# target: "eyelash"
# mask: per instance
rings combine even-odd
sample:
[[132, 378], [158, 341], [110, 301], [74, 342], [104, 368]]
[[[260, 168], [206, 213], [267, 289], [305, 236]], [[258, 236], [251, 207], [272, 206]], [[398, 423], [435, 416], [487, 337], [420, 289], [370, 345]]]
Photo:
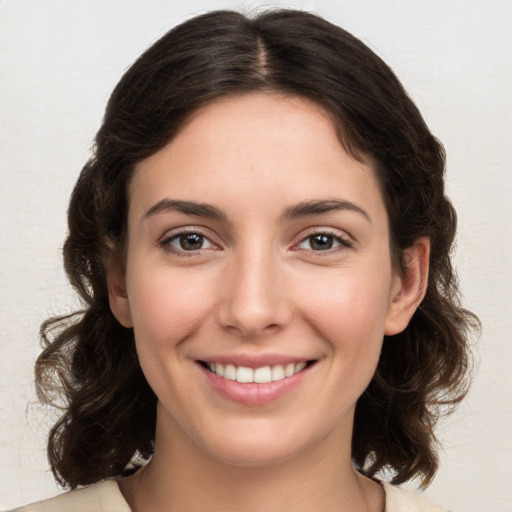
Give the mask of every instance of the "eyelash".
[[[298, 244], [295, 244], [296, 250], [316, 253], [320, 254], [324, 253], [329, 254], [340, 250], [353, 248], [353, 243], [346, 238], [325, 230], [309, 234], [301, 239]], [[189, 250], [181, 248], [176, 248], [171, 244], [183, 237], [196, 235], [201, 238], [202, 244], [208, 243], [213, 247], [217, 246], [202, 231], [195, 229], [190, 231], [185, 230], [166, 236], [158, 242], [158, 246], [166, 253], [172, 254], [183, 257], [192, 257], [198, 254], [206, 248], [193, 249]], [[324, 250], [315, 250], [311, 248], [307, 248], [299, 247], [310, 239], [310, 245], [313, 238], [321, 236], [327, 237], [331, 243], [337, 243], [338, 245], [329, 247]], [[211, 249], [208, 246], [206, 250]]]
[[[353, 248], [353, 243], [346, 238], [341, 236], [337, 233], [333, 233], [327, 230], [322, 230], [320, 231], [314, 232], [307, 235], [306, 237], [302, 238], [298, 244], [296, 244], [297, 250], [302, 251], [309, 251], [320, 254], [332, 254], [332, 253], [340, 250]], [[327, 237], [331, 243], [336, 243], [339, 245], [332, 247], [330, 247], [324, 250], [315, 250], [311, 248], [304, 248], [300, 247], [301, 245], [309, 240], [311, 245], [311, 241], [316, 237], [322, 237], [320, 236]]]
[[203, 243], [207, 242], [213, 246], [216, 246], [208, 237], [208, 236], [198, 229], [180, 231], [165, 237], [158, 242], [159, 247], [166, 253], [172, 254], [183, 257], [192, 257], [198, 254], [204, 248], [188, 250], [182, 248], [178, 249], [173, 246], [172, 242], [178, 240], [182, 237], [191, 236], [195, 235], [200, 238]]

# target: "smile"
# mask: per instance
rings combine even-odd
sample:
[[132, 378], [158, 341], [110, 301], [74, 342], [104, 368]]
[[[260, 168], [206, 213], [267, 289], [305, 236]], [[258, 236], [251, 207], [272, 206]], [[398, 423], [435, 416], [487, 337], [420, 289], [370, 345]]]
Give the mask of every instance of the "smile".
[[246, 406], [262, 406], [269, 405], [290, 395], [313, 372], [319, 360], [289, 360], [291, 358], [271, 355], [267, 357], [250, 357], [238, 356], [231, 358], [222, 358], [221, 362], [217, 361], [197, 360], [205, 378], [211, 389], [225, 399]]
[[296, 363], [292, 363], [285, 365], [268, 365], [257, 368], [251, 368], [243, 366], [237, 366], [233, 364], [207, 363], [201, 363], [213, 373], [222, 378], [240, 383], [255, 383], [262, 384], [280, 381], [293, 376], [301, 372], [310, 363], [303, 361]]

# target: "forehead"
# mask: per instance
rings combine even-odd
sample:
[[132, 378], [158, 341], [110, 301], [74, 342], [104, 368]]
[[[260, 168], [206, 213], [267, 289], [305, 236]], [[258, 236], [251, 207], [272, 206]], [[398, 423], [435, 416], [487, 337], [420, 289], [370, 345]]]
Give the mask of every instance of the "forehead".
[[[213, 159], [218, 152], [227, 151], [234, 155], [239, 151], [243, 151], [248, 157], [260, 156], [271, 151], [276, 155], [289, 150], [290, 145], [297, 141], [303, 144], [306, 139], [316, 139], [315, 146], [320, 138], [324, 144], [338, 147], [340, 143], [332, 117], [326, 110], [319, 105], [305, 98], [274, 93], [254, 93], [222, 96], [195, 110], [189, 114], [165, 149], [148, 158], [147, 161], [156, 160], [164, 153], [177, 155], [180, 150], [189, 150], [188, 158], [192, 160], [196, 157], [205, 156], [205, 149], [216, 150], [207, 156]], [[192, 149], [200, 149], [201, 153], [194, 153]], [[288, 152], [287, 157], [292, 159], [294, 155]], [[314, 149], [312, 144], [307, 150]]]
[[165, 193], [179, 199], [204, 201], [207, 196], [210, 203], [227, 198], [245, 201], [272, 196], [278, 203], [303, 200], [307, 197], [321, 197], [339, 195], [367, 196], [371, 200], [381, 200], [372, 166], [355, 159], [343, 148], [331, 116], [321, 106], [302, 98], [271, 94], [255, 93], [220, 98], [197, 110], [189, 117], [175, 137], [162, 149], [138, 165], [130, 187], [130, 205], [149, 205]]

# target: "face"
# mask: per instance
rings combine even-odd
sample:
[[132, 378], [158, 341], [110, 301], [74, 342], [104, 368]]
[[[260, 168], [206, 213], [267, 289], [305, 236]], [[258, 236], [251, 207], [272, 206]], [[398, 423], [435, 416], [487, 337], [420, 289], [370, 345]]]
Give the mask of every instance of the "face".
[[267, 464], [288, 459], [320, 446], [336, 449], [342, 443], [349, 446], [356, 401], [369, 383], [376, 368], [384, 334], [393, 334], [404, 328], [410, 315], [402, 300], [409, 293], [403, 277], [393, 273], [389, 244], [388, 219], [379, 187], [372, 168], [351, 158], [341, 145], [328, 115], [319, 107], [303, 99], [261, 94], [222, 98], [196, 112], [169, 145], [138, 165], [129, 189], [128, 242], [125, 275], [110, 275], [111, 307], [121, 324], [133, 328], [140, 362], [147, 379], [158, 398], [157, 445], [178, 438], [209, 457], [236, 465]]

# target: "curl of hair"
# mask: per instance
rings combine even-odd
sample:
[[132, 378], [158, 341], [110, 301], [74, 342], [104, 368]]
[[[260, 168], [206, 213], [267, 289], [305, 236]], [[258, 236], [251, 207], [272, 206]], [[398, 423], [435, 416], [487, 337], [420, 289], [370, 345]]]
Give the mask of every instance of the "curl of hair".
[[343, 146], [357, 159], [370, 161], [376, 170], [389, 216], [392, 251], [397, 268], [404, 267], [403, 252], [422, 236], [431, 240], [430, 270], [426, 297], [403, 333], [385, 339], [377, 372], [357, 404], [352, 447], [354, 463], [370, 476], [385, 468], [394, 471], [394, 484], [419, 476], [426, 486], [437, 470], [435, 425], [441, 412], [452, 409], [467, 392], [470, 362], [467, 337], [478, 319], [460, 306], [457, 281], [449, 259], [457, 222], [454, 210], [444, 193], [444, 152], [390, 68], [356, 37], [314, 15], [298, 11], [284, 10], [263, 13], [251, 19], [232, 11], [217, 11], [196, 17], [174, 28], [153, 45], [130, 67], [111, 95], [92, 156], [83, 169], [73, 191], [68, 212], [69, 234], [64, 247], [65, 268], [70, 281], [83, 301], [84, 310], [72, 315], [50, 319], [42, 325], [43, 351], [36, 364], [36, 382], [41, 401], [62, 406], [63, 414], [49, 435], [48, 454], [54, 476], [62, 485], [72, 488], [122, 474], [135, 452], [149, 458], [153, 449], [157, 400], [139, 367], [132, 329], [123, 328], [110, 312], [106, 276], [107, 266], [123, 261], [129, 184], [136, 165], [169, 142], [192, 112], [216, 98], [232, 94], [263, 92], [303, 97], [319, 104], [331, 115]]

